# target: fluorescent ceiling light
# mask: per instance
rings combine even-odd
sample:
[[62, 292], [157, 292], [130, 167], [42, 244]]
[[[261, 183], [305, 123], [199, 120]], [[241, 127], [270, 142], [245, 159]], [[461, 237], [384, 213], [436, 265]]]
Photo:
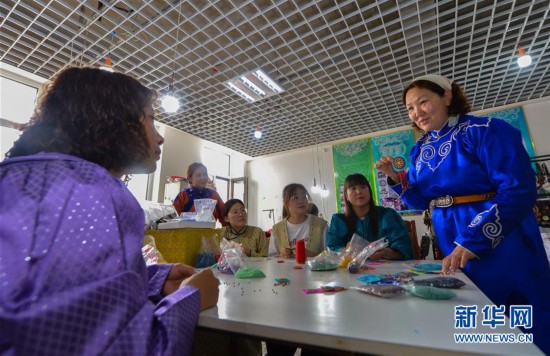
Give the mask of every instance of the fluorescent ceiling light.
[[258, 69], [235, 79], [229, 81], [225, 83], [231, 90], [249, 102], [252, 102], [263, 99], [282, 92], [283, 90], [278, 84], [262, 71]]
[[276, 84], [273, 80], [262, 71], [258, 70], [254, 72], [254, 75], [258, 78], [272, 90], [276, 92], [277, 93], [279, 93], [283, 91], [281, 87]]
[[250, 102], [254, 102], [254, 101], [258, 100], [247, 94], [247, 92], [237, 86], [233, 83], [232, 82], [228, 82], [227, 84], [232, 91], [233, 91], [245, 99]]
[[242, 77], [241, 79], [246, 86], [257, 94], [261, 96], [266, 96], [266, 95], [265, 91], [264, 91], [257, 86], [248, 79], [246, 77]]

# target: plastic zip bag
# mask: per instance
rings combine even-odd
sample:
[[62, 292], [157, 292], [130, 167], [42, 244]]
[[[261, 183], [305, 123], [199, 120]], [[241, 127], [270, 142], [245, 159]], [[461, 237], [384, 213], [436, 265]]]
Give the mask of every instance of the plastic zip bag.
[[340, 258], [337, 252], [328, 250], [325, 250], [311, 260], [307, 262], [308, 265], [312, 271], [330, 271], [334, 270], [338, 268]]
[[197, 255], [195, 267], [198, 268], [205, 268], [216, 264], [214, 247], [211, 241], [205, 237], [203, 235], [201, 238], [201, 247]]
[[371, 243], [367, 246], [359, 253], [352, 260], [347, 267], [349, 272], [353, 274], [358, 273], [360, 268], [366, 261], [369, 257], [377, 251], [388, 246], [390, 242], [386, 238], [382, 238]]
[[351, 261], [367, 246], [368, 242], [367, 240], [363, 238], [358, 234], [354, 233], [350, 241], [344, 250], [343, 249], [340, 255], [340, 262], [339, 267], [346, 268]]
[[355, 287], [350, 287], [350, 289], [354, 289], [368, 294], [380, 297], [387, 298], [405, 294], [406, 290], [402, 287], [394, 285], [365, 285], [361, 286]]
[[147, 266], [162, 263], [166, 263], [161, 253], [156, 247], [155, 241], [153, 236], [147, 235], [144, 238], [144, 244], [142, 247], [142, 254], [144, 259]]

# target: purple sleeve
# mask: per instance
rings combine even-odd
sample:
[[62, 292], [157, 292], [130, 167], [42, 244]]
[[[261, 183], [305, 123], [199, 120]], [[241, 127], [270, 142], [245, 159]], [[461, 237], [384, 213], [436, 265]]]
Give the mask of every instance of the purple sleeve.
[[[143, 212], [127, 188], [101, 167], [78, 159], [35, 161], [0, 166], [0, 191], [13, 193], [0, 196], [0, 221], [10, 223], [0, 224], [0, 335], [0, 353], [28, 355], [83, 354], [166, 355], [190, 353], [200, 306], [200, 295], [197, 289], [186, 286], [161, 300], [160, 293], [170, 266], [161, 266], [147, 270], [141, 254], [141, 245], [143, 238]], [[149, 297], [160, 299], [157, 305]]]
[[162, 293], [162, 289], [165, 281], [169, 272], [173, 266], [173, 264], [156, 264], [154, 265], [147, 266], [148, 280], [149, 280], [148, 287], [148, 298], [155, 303], [159, 301], [163, 298]]
[[156, 319], [155, 323], [156, 329], [155, 337], [152, 343], [153, 349], [149, 350], [148, 354], [164, 354], [168, 355], [179, 354], [188, 355], [191, 351], [195, 329], [200, 309], [200, 293], [198, 289], [190, 286], [184, 286], [175, 292], [164, 298], [158, 303], [154, 314]]
[[156, 305], [144, 299], [136, 298], [141, 287], [141, 277], [131, 273], [124, 273], [112, 278], [74, 290], [60, 292], [53, 296], [40, 298], [25, 306], [23, 310], [13, 311], [14, 304], [9, 305], [1, 314], [0, 329], [5, 331], [0, 338], [0, 347], [5, 350], [12, 350], [16, 354], [34, 355], [67, 354], [140, 354], [157, 355], [190, 354], [195, 327], [198, 319], [200, 300], [199, 291], [192, 287], [184, 287], [163, 299]]

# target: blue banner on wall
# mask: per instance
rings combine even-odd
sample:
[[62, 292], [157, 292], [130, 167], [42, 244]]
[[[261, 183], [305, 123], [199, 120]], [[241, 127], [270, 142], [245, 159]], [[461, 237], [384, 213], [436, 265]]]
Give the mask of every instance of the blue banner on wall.
[[521, 133], [523, 143], [530, 157], [534, 157], [536, 155], [532, 141], [526, 122], [522, 107], [518, 107], [510, 109], [487, 114], [482, 116], [487, 116], [494, 117], [502, 119], [510, 124], [520, 131]]

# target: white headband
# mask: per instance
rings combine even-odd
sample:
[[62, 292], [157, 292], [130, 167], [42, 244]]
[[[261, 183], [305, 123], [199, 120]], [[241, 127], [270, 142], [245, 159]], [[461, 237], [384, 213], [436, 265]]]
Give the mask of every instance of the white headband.
[[427, 74], [429, 75], [425, 75], [415, 78], [411, 83], [421, 80], [429, 81], [438, 85], [442, 88], [446, 90], [452, 90], [452, 84], [453, 82], [449, 79], [445, 77], [439, 75], [431, 74]]

